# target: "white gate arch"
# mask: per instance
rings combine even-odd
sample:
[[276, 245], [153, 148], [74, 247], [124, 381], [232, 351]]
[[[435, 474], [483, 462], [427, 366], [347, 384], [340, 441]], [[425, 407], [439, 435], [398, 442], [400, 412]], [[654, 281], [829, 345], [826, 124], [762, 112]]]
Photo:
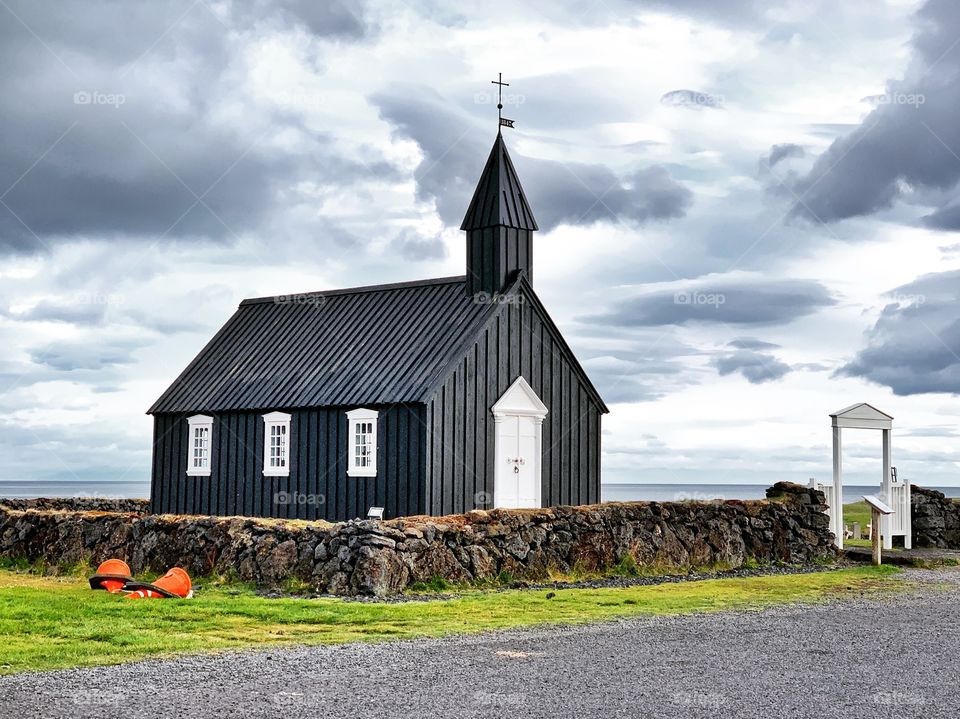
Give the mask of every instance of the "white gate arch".
[[833, 484], [810, 482], [825, 493], [829, 507], [830, 526], [836, 538], [836, 545], [842, 549], [844, 539], [842, 475], [842, 428], [869, 429], [882, 430], [882, 445], [883, 473], [881, 483], [881, 498], [894, 509], [894, 514], [881, 517], [881, 532], [884, 548], [891, 549], [893, 536], [904, 536], [904, 548], [911, 548], [911, 511], [909, 482], [900, 481], [892, 465], [891, 450], [892, 423], [893, 417], [866, 403], [859, 403], [830, 414], [833, 439]]

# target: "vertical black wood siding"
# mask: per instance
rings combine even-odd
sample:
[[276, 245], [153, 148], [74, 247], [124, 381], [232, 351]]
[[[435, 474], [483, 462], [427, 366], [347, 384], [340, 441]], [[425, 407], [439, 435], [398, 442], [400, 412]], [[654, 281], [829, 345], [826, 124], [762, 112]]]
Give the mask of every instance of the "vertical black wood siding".
[[348, 444], [346, 408], [329, 408], [292, 411], [290, 431], [290, 477], [264, 477], [262, 473], [264, 431], [263, 412], [210, 413], [214, 420], [211, 442], [211, 476], [190, 478], [186, 473], [189, 445], [187, 417], [197, 413], [154, 415], [154, 457], [151, 496], [153, 512], [226, 516], [239, 515], [337, 521], [366, 516], [369, 506], [384, 506], [386, 518], [426, 513], [423, 482], [426, 435], [423, 405], [396, 405], [378, 408], [378, 472], [375, 478], [346, 476]]
[[542, 427], [542, 478], [541, 497], [544, 505], [596, 503], [600, 501], [600, 432], [601, 410], [558, 344], [556, 334], [526, 297], [518, 294], [519, 301], [508, 303], [479, 337], [426, 406], [427, 423], [432, 429], [426, 439], [426, 485], [428, 514], [439, 515], [492, 507], [494, 485], [495, 429], [490, 409], [518, 376], [522, 374], [549, 410]]
[[467, 232], [467, 291], [471, 296], [481, 292], [491, 295], [503, 292], [510, 278], [519, 270], [523, 270], [532, 283], [532, 235], [531, 231], [501, 226], [495, 226]]

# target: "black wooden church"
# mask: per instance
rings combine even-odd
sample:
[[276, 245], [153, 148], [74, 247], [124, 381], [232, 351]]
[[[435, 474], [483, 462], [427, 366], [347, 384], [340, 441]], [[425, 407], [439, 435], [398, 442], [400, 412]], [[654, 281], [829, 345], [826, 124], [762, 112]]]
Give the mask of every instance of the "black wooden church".
[[335, 520], [367, 516], [370, 507], [383, 507], [385, 517], [425, 514], [438, 515], [498, 507], [513, 508], [599, 502], [601, 416], [608, 410], [532, 287], [532, 234], [538, 227], [499, 131], [460, 229], [467, 233], [466, 276], [244, 300], [230, 319], [148, 411], [155, 418], [151, 500], [154, 512], [211, 515], [243, 515]]

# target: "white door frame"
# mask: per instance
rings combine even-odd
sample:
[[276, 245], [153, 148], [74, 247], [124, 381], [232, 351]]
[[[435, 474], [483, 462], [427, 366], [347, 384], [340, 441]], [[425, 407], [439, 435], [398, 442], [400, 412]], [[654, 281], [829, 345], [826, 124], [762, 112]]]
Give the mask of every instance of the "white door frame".
[[535, 420], [535, 456], [530, 458], [534, 480], [535, 503], [537, 507], [542, 507], [542, 423], [549, 411], [524, 378], [520, 375], [503, 394], [491, 409], [495, 423], [494, 507], [502, 506], [501, 490], [514, 471], [512, 452], [501, 445], [501, 425], [509, 417], [529, 417]]
[[881, 531], [884, 549], [891, 549], [893, 536], [903, 536], [905, 549], [912, 548], [912, 538], [910, 485], [896, 477], [892, 469], [892, 417], [867, 403], [858, 403], [831, 414], [833, 454], [833, 503], [830, 508], [831, 528], [834, 532], [836, 546], [842, 550], [844, 526], [842, 511], [842, 429], [847, 428], [880, 430], [882, 434], [882, 457], [881, 498], [895, 509], [895, 514], [881, 517]]

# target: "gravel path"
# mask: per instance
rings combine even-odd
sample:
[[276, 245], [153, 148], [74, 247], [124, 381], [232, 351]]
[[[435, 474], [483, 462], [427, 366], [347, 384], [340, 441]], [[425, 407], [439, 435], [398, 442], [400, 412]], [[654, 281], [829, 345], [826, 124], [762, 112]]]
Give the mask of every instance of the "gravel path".
[[552, 719], [572, 717], [725, 717], [895, 718], [954, 719], [960, 715], [960, 570], [909, 570], [906, 576], [922, 584], [916, 592], [884, 598], [846, 598], [829, 605], [670, 618], [633, 619], [581, 627], [509, 631], [465, 638], [280, 650], [135, 663], [122, 666], [0, 677], [0, 717], [123, 717], [176, 719], [194, 716], [253, 719], [260, 717], [405, 717], [548, 717]]

